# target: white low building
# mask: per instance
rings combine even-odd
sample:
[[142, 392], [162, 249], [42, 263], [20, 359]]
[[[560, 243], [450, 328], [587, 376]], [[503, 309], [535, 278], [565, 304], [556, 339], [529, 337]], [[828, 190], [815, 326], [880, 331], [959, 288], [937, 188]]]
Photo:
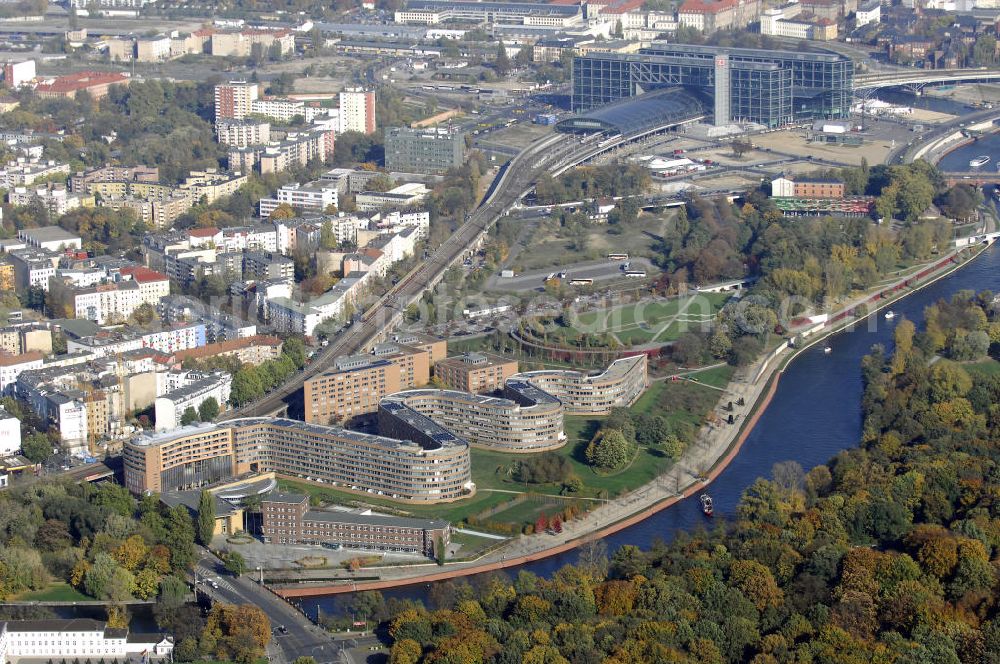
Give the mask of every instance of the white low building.
[[4, 409], [0, 406], [0, 456], [9, 456], [21, 449], [21, 424], [19, 420], [11, 415]]
[[261, 217], [269, 217], [276, 208], [283, 203], [299, 210], [307, 210], [324, 211], [331, 205], [335, 206], [339, 204], [338, 188], [335, 184], [322, 180], [302, 184], [294, 183], [280, 187], [277, 191], [275, 198], [262, 198], [259, 203]]
[[174, 647], [173, 638], [164, 634], [150, 634], [132, 633], [128, 629], [108, 627], [105, 623], [89, 619], [45, 619], [3, 622], [0, 626], [0, 664], [9, 664], [21, 659], [46, 660], [84, 659], [109, 661], [129, 658], [140, 660], [170, 658]]

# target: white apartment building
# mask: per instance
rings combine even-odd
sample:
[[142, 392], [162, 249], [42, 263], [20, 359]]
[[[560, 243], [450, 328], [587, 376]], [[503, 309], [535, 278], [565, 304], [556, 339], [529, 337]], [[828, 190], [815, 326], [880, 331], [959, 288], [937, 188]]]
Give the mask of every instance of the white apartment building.
[[131, 282], [121, 282], [104, 284], [88, 288], [76, 290], [70, 293], [75, 318], [90, 320], [100, 325], [112, 323], [120, 324], [125, 322], [143, 302], [138, 284]]
[[337, 184], [322, 180], [302, 184], [294, 183], [282, 186], [277, 191], [275, 198], [262, 198], [259, 203], [261, 217], [268, 217], [280, 204], [285, 203], [299, 210], [307, 210], [324, 211], [331, 205], [337, 206], [339, 202]]
[[82, 658], [94, 661], [100, 660], [111, 661], [119, 659], [147, 657], [151, 659], [161, 659], [170, 657], [174, 646], [172, 637], [162, 634], [150, 634], [130, 633], [128, 629], [110, 628], [104, 623], [89, 619], [44, 619], [5, 622], [0, 625], [0, 664], [8, 664], [19, 659], [48, 660], [58, 661]]
[[170, 292], [169, 280], [166, 275], [144, 267], [137, 266], [121, 268], [120, 273], [123, 277], [129, 278], [139, 285], [140, 295], [145, 301], [155, 305], [159, 302], [160, 298], [168, 296]]
[[43, 205], [52, 217], [58, 217], [82, 205], [81, 197], [68, 192], [64, 185], [44, 184], [46, 185], [17, 186], [8, 193], [8, 201], [11, 205], [20, 206], [26, 206], [38, 201]]
[[20, 62], [8, 62], [3, 65], [4, 81], [5, 85], [11, 89], [16, 89], [31, 83], [36, 78], [36, 65], [35, 60], [30, 59]]
[[880, 0], [869, 0], [860, 4], [857, 9], [855, 15], [856, 27], [860, 27], [870, 24], [878, 24], [881, 20], [881, 4]]
[[218, 143], [242, 148], [256, 145], [262, 145], [271, 142], [270, 123], [251, 119], [237, 120], [226, 119], [218, 121], [215, 125]]
[[167, 372], [169, 377], [166, 384], [172, 388], [155, 399], [155, 426], [157, 431], [168, 431], [179, 427], [183, 413], [189, 407], [197, 411], [201, 404], [211, 398], [215, 399], [222, 411], [226, 408], [230, 397], [232, 377], [229, 373], [220, 371], [207, 374], [200, 372]]
[[24, 249], [8, 251], [8, 255], [14, 267], [16, 289], [21, 292], [33, 287], [48, 291], [50, 278], [56, 275], [56, 268], [60, 257], [53, 252], [31, 248]]
[[5, 165], [0, 171], [0, 186], [9, 190], [20, 185], [33, 185], [37, 180], [51, 176], [70, 175], [70, 164], [58, 163], [51, 160], [44, 162], [22, 157]]
[[398, 210], [394, 210], [384, 213], [375, 214], [372, 218], [380, 232], [387, 233], [397, 233], [407, 228], [415, 228], [417, 233], [416, 240], [422, 240], [429, 236], [429, 212], [425, 211], [415, 212], [402, 212]]
[[349, 88], [339, 92], [340, 116], [340, 133], [347, 131], [355, 131], [371, 135], [375, 130], [375, 93], [371, 91], [366, 91], [360, 88]]
[[19, 420], [11, 415], [0, 405], [0, 455], [5, 456], [9, 456], [21, 449], [21, 424]]
[[286, 335], [298, 334], [305, 336], [312, 336], [317, 326], [325, 320], [344, 315], [348, 305], [355, 307], [368, 281], [369, 273], [363, 272], [350, 275], [342, 279], [323, 295], [306, 303], [299, 303], [285, 297], [280, 297], [269, 300], [267, 307], [272, 325], [278, 333]]
[[0, 354], [0, 393], [9, 394], [21, 373], [30, 370], [43, 368], [43, 355], [39, 352], [35, 351], [14, 356], [15, 355]]
[[67, 349], [69, 353], [87, 352], [97, 359], [147, 348], [169, 355], [175, 352], [204, 346], [207, 342], [207, 329], [203, 321], [185, 324], [173, 324], [157, 331], [140, 334], [122, 334], [114, 337], [100, 336], [75, 339], [67, 338]]
[[297, 116], [301, 117], [305, 122], [312, 122], [317, 118], [331, 115], [335, 109], [314, 105], [298, 99], [278, 97], [267, 97], [253, 102], [252, 107], [252, 113], [286, 123], [290, 122]]

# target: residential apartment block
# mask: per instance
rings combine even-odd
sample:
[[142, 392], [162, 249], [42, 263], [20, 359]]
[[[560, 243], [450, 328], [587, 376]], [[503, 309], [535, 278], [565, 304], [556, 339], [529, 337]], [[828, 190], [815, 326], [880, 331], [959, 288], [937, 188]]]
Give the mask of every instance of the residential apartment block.
[[589, 375], [582, 372], [565, 370], [541, 370], [515, 374], [511, 380], [525, 381], [558, 398], [567, 414], [576, 415], [607, 415], [613, 408], [630, 406], [639, 398], [648, 386], [647, 357], [643, 354], [613, 361], [606, 370], [596, 375]]
[[68, 192], [64, 185], [55, 183], [46, 183], [46, 184], [27, 186], [16, 186], [8, 192], [8, 201], [11, 205], [24, 206], [38, 203], [44, 207], [52, 218], [58, 217], [72, 210], [82, 206], [92, 207], [94, 203], [93, 197], [84, 197]]
[[508, 360], [493, 354], [474, 352], [442, 360], [434, 365], [434, 376], [445, 386], [452, 389], [478, 394], [489, 393], [502, 389], [507, 380], [519, 371], [517, 360]]
[[242, 120], [252, 113], [252, 102], [258, 98], [258, 84], [244, 81], [232, 81], [216, 85], [214, 90], [215, 112], [215, 123], [225, 119]]
[[376, 347], [372, 355], [360, 355], [337, 358], [332, 369], [307, 380], [304, 385], [305, 421], [326, 424], [377, 411], [381, 400], [387, 395], [404, 390], [426, 385], [430, 376], [430, 354], [425, 350], [397, 344], [384, 344]]
[[348, 131], [354, 131], [369, 135], [375, 132], [376, 127], [375, 110], [375, 93], [359, 88], [349, 88], [339, 92], [339, 129], [341, 133]]
[[271, 126], [268, 122], [251, 119], [237, 120], [233, 119], [217, 120], [215, 127], [218, 143], [240, 148], [271, 143]]
[[318, 180], [302, 184], [293, 183], [279, 187], [274, 198], [262, 198], [259, 203], [260, 216], [267, 218], [282, 202], [298, 210], [304, 210], [324, 212], [330, 206], [336, 207], [339, 203], [338, 189], [336, 184], [323, 180]]
[[385, 134], [385, 163], [388, 170], [395, 172], [426, 173], [434, 174], [445, 172], [463, 165], [465, 152], [465, 135], [461, 132], [440, 128], [417, 129], [403, 128], [391, 128]]
[[158, 434], [147, 434], [128, 441], [123, 450], [125, 486], [134, 494], [192, 489], [250, 472], [274, 472], [298, 477], [364, 495], [373, 494], [396, 500], [429, 504], [457, 500], [474, 492], [468, 444], [432, 424], [434, 438], [422, 436], [419, 440], [401, 440], [280, 418], [248, 418], [181, 428]]
[[155, 425], [157, 431], [168, 431], [180, 426], [183, 413], [188, 408], [193, 408], [197, 413], [199, 406], [210, 398], [214, 398], [221, 411], [225, 411], [229, 402], [232, 380], [232, 375], [227, 372], [217, 371], [209, 373], [193, 371], [182, 371], [164, 373], [165, 388], [155, 402]]

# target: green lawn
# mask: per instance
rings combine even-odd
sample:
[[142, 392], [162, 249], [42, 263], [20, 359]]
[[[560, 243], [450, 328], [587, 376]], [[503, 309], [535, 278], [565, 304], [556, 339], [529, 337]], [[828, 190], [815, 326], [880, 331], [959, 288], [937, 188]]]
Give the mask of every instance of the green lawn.
[[686, 331], [712, 321], [719, 310], [732, 295], [725, 293], [709, 293], [705, 294], [695, 294], [689, 297], [625, 305], [604, 311], [582, 313], [572, 321], [573, 325], [567, 329], [567, 338], [572, 339], [584, 334], [598, 335], [612, 332], [623, 344], [641, 344], [676, 340]]
[[65, 582], [54, 582], [45, 589], [26, 593], [18, 596], [19, 601], [61, 602], [82, 601], [94, 601], [94, 598], [81, 593]]
[[535, 501], [529, 500], [498, 513], [491, 519], [499, 523], [509, 524], [520, 528], [523, 524], [534, 523], [537, 519], [539, 515], [544, 513], [550, 515], [560, 510], [558, 505], [548, 504], [542, 501]]
[[475, 556], [484, 550], [497, 545], [501, 541], [492, 538], [479, 536], [467, 533], [459, 532], [452, 532], [450, 541], [454, 544], [460, 544], [461, 548], [458, 552], [458, 557], [463, 558], [467, 558]]
[[964, 363], [961, 364], [968, 372], [989, 375], [1000, 374], [1000, 362], [991, 358], [976, 362]]
[[725, 388], [731, 380], [736, 368], [728, 364], [722, 366], [708, 369], [690, 374], [690, 377], [703, 384], [720, 388]]

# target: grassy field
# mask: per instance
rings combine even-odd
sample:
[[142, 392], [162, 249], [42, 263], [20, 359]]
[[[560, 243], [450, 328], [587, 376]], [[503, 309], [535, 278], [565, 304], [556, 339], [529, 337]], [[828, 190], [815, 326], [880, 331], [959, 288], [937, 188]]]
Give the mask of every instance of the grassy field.
[[695, 294], [690, 297], [625, 305], [605, 311], [587, 312], [581, 314], [571, 321], [572, 325], [567, 331], [570, 337], [586, 334], [600, 334], [609, 333], [625, 345], [672, 341], [688, 330], [699, 328], [704, 324], [711, 322], [731, 295], [724, 293]]
[[62, 602], [83, 601], [94, 601], [94, 598], [81, 593], [65, 582], [54, 582], [45, 589], [22, 594], [17, 597], [18, 601]]
[[519, 272], [568, 265], [582, 260], [603, 258], [610, 252], [623, 252], [635, 256], [652, 257], [655, 253], [654, 246], [670, 227], [676, 214], [673, 210], [660, 214], [645, 214], [622, 233], [614, 233], [616, 227], [605, 225], [595, 225], [586, 229], [585, 251], [580, 251], [574, 239], [560, 235], [554, 223], [541, 225], [530, 237], [511, 263], [511, 267]]
[[484, 550], [497, 545], [500, 541], [495, 539], [462, 532], [452, 532], [450, 541], [454, 544], [462, 545], [458, 552], [458, 556], [464, 558], [474, 557]]
[[989, 375], [1000, 374], [1000, 362], [991, 358], [979, 361], [959, 364], [971, 373], [975, 373]]

